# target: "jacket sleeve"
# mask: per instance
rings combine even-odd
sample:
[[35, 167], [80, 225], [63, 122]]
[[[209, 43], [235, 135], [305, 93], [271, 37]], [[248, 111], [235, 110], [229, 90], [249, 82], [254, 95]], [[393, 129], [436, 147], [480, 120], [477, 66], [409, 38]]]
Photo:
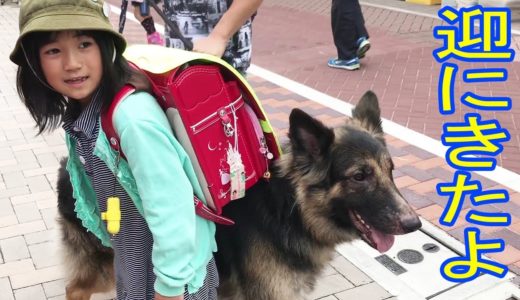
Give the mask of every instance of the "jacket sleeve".
[[195, 254], [196, 248], [195, 210], [193, 200], [193, 189], [183, 169], [183, 164], [189, 163], [184, 154], [178, 152], [180, 147], [174, 137], [171, 129], [164, 113], [150, 94], [140, 92], [130, 96], [119, 105], [114, 118], [115, 128], [120, 138], [122, 148], [136, 182], [139, 194], [143, 205], [144, 217], [153, 236], [152, 260], [156, 276], [155, 289], [159, 294], [166, 296], [174, 296], [183, 294], [185, 286], [195, 274], [190, 262]]

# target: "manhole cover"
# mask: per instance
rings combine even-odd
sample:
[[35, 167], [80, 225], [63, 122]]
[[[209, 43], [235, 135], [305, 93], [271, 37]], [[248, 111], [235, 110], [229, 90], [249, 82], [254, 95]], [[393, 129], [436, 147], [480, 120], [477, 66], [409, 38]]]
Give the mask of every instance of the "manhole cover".
[[411, 264], [415, 264], [420, 262], [424, 259], [423, 255], [419, 252], [415, 250], [407, 249], [403, 250], [402, 250], [397, 253], [397, 256], [399, 260], [405, 263]]
[[427, 252], [432, 253], [438, 252], [440, 249], [441, 248], [437, 245], [432, 243], [427, 243], [423, 245], [422, 248], [424, 250]]

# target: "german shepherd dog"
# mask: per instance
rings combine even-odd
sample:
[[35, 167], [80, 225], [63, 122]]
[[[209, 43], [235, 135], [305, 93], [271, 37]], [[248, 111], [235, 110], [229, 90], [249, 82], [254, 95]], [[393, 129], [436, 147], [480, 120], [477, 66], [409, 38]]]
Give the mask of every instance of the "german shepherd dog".
[[[269, 182], [259, 182], [247, 192], [245, 199], [234, 201], [224, 208], [224, 215], [236, 221], [234, 226], [217, 226], [216, 237], [219, 249], [215, 256], [220, 277], [219, 299], [248, 300], [273, 300], [304, 299], [312, 289], [321, 270], [331, 260], [336, 245], [360, 238], [383, 253], [393, 245], [394, 235], [409, 233], [420, 228], [421, 223], [417, 215], [399, 192], [392, 178], [393, 163], [384, 140], [377, 97], [370, 90], [361, 99], [353, 111], [353, 118], [347, 120], [342, 127], [331, 129], [299, 109], [294, 109], [290, 115], [289, 142], [282, 156], [271, 166], [273, 175]], [[88, 299], [91, 293], [110, 286], [103, 282], [111, 276], [111, 253], [85, 232], [70, 212], [73, 201], [69, 186], [66, 172], [62, 169], [59, 176], [59, 204], [64, 245], [70, 250], [67, 270], [73, 270], [73, 275], [67, 289], [67, 299]]]

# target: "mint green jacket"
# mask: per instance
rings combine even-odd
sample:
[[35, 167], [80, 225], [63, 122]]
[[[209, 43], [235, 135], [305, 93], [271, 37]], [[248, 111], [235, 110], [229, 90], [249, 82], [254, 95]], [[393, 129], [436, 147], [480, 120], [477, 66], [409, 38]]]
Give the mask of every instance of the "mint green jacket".
[[[165, 296], [173, 296], [182, 294], [187, 283], [190, 294], [196, 292], [203, 284], [206, 273], [206, 266], [217, 249], [215, 238], [215, 224], [195, 215], [193, 197], [194, 193], [202, 200], [204, 197], [189, 158], [174, 136], [165, 114], [151, 95], [144, 92], [137, 92], [126, 98], [118, 107], [114, 116], [114, 127], [120, 138], [122, 148], [127, 160], [120, 160], [116, 167], [118, 155], [110, 146], [105, 133], [100, 129], [94, 152], [116, 175], [117, 179], [133, 201], [137, 209], [144, 217], [153, 236], [152, 260], [157, 278], [154, 287], [157, 292]], [[94, 190], [76, 153], [74, 140], [67, 134], [66, 141], [69, 152], [69, 159], [67, 165], [73, 187], [73, 195], [76, 200], [75, 210], [84, 227], [98, 237], [105, 246], [111, 246], [110, 238], [105, 224], [101, 219], [97, 200]]]

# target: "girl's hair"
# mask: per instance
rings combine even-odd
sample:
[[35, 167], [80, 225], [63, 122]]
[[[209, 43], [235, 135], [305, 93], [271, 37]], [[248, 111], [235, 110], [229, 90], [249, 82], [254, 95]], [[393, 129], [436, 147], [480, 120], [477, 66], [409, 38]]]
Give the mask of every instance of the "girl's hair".
[[[24, 61], [19, 67], [17, 73], [17, 88], [19, 96], [28, 109], [31, 115], [36, 122], [39, 129], [38, 134], [55, 129], [61, 124], [64, 113], [68, 109], [78, 109], [79, 106], [71, 101], [67, 101], [64, 96], [52, 89], [45, 78], [41, 66], [39, 55], [39, 49], [56, 38], [57, 32], [34, 32], [26, 36], [21, 44], [25, 57]], [[78, 31], [79, 34], [90, 36], [95, 40], [100, 49], [103, 70], [99, 91], [103, 104], [103, 110], [108, 108], [118, 90], [122, 88], [124, 84], [131, 83], [139, 90], [150, 91], [150, 86], [145, 75], [131, 67], [121, 53], [116, 53], [113, 61], [115, 48], [112, 35], [108, 32], [98, 31]]]

